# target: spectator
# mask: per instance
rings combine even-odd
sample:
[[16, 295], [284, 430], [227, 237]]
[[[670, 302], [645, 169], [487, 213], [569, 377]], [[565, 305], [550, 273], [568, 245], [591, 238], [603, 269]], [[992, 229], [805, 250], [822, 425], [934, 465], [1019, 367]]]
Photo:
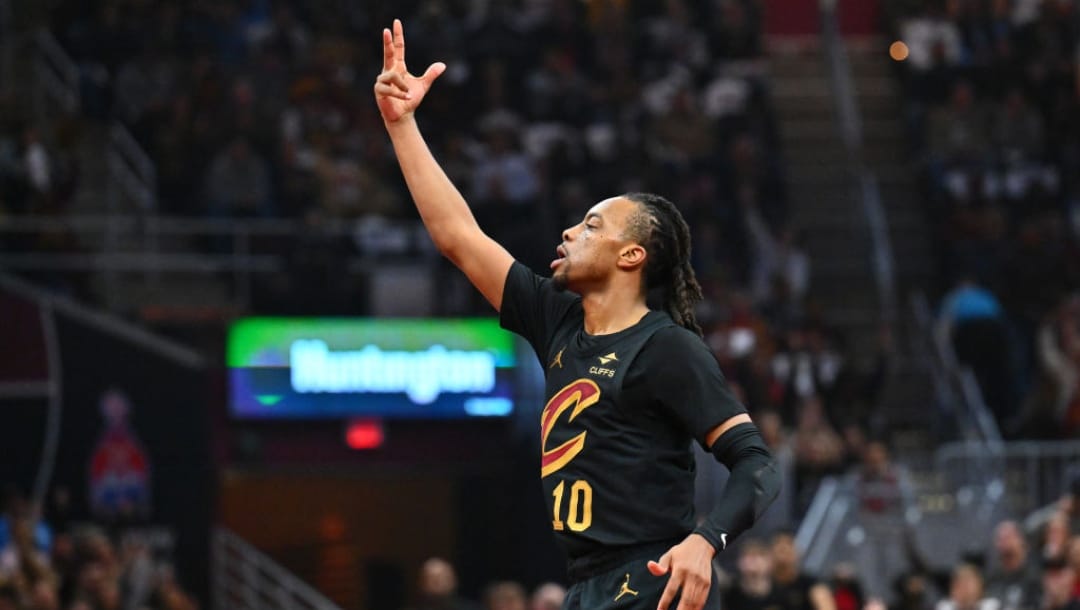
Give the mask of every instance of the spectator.
[[1080, 534], [1076, 534], [1071, 538], [1066, 559], [1069, 569], [1073, 571], [1074, 583], [1072, 595], [1073, 598], [1080, 599]]
[[[992, 138], [1001, 164], [1009, 176], [1006, 180], [1006, 184], [1023, 183], [1025, 175], [1032, 165], [1041, 163], [1044, 150], [1044, 128], [1042, 116], [1034, 109], [1030, 107], [1024, 94], [1018, 87], [1010, 90], [1004, 102], [994, 113], [992, 131]], [[1012, 188], [1010, 194], [1015, 197], [1025, 194], [1026, 189]]]
[[988, 168], [989, 156], [988, 123], [986, 112], [977, 99], [974, 89], [970, 83], [958, 82], [953, 88], [949, 106], [934, 111], [929, 118], [928, 132], [930, 136], [929, 149], [931, 157], [931, 172], [938, 188], [945, 188], [955, 200], [965, 202], [973, 196], [973, 180], [982, 178]]
[[531, 162], [515, 144], [517, 133], [515, 129], [516, 120], [504, 115], [491, 115], [486, 140], [486, 147], [482, 157], [476, 165], [473, 183], [473, 194], [477, 207], [492, 206], [524, 205], [532, 202], [538, 194], [539, 188], [538, 179]]
[[1028, 548], [1019, 526], [1015, 521], [1003, 521], [994, 529], [993, 547], [994, 553], [992, 566], [986, 580], [986, 592], [988, 596], [999, 601], [1002, 610], [1023, 610], [1035, 607], [1039, 593], [1039, 583], [1037, 571], [1029, 558]]
[[783, 530], [773, 535], [771, 545], [772, 571], [776, 597], [782, 610], [836, 610], [834, 599], [827, 584], [802, 571], [793, 533]]
[[28, 576], [33, 580], [32, 585], [39, 579], [48, 578], [50, 574], [49, 556], [36, 546], [32, 524], [29, 518], [22, 518], [14, 521], [11, 525], [11, 542], [0, 554], [0, 576], [12, 577], [17, 575]]
[[977, 568], [971, 564], [962, 564], [954, 568], [948, 597], [940, 601], [936, 606], [937, 610], [996, 610], [1000, 609], [1000, 603], [997, 599], [990, 597], [984, 597], [982, 576]]
[[790, 299], [800, 303], [807, 294], [810, 275], [810, 262], [807, 254], [797, 242], [794, 231], [785, 227], [776, 238], [756, 208], [750, 207], [744, 211], [747, 229], [752, 241], [753, 263], [751, 271], [751, 290], [756, 302], [764, 302], [769, 295], [775, 278], [780, 277]]
[[784, 407], [789, 416], [794, 405], [818, 396], [824, 400], [835, 397], [839, 382], [844, 371], [844, 359], [828, 337], [826, 332], [819, 327], [803, 325], [787, 332], [784, 349], [778, 350], [772, 359], [771, 365], [773, 378], [784, 387]]
[[766, 610], [767, 608], [779, 606], [781, 602], [773, 586], [772, 577], [772, 560], [769, 549], [762, 541], [750, 539], [740, 542], [738, 553], [737, 568], [738, 574], [731, 586], [724, 593], [722, 599], [722, 607], [743, 610]]
[[1063, 558], [1055, 558], [1044, 561], [1043, 565], [1042, 588], [1042, 596], [1039, 610], [1080, 610], [1080, 599], [1074, 595], [1075, 573], [1069, 569], [1067, 564]]
[[1080, 532], [1080, 473], [1076, 473], [1068, 481], [1062, 496], [1055, 502], [1030, 514], [1024, 521], [1024, 530], [1028, 532], [1034, 532], [1036, 537], [1045, 539], [1051, 522], [1056, 519], [1063, 519], [1067, 524], [1068, 531], [1074, 533]]
[[782, 481], [780, 491], [775, 500], [755, 524], [754, 531], [758, 536], [769, 536], [775, 532], [790, 527], [795, 521], [795, 498], [794, 481], [795, 459], [793, 446], [779, 414], [774, 410], [762, 410], [755, 413], [753, 417], [761, 432], [763, 438], [774, 458]]
[[533, 593], [530, 599], [529, 610], [561, 610], [566, 596], [566, 589], [562, 585], [555, 583], [546, 583], [539, 586]]
[[369, 168], [365, 167], [357, 160], [345, 155], [320, 155], [315, 167], [315, 174], [319, 180], [321, 205], [329, 217], [346, 219], [374, 217], [389, 218], [398, 216], [401, 210], [399, 197]]
[[206, 183], [212, 215], [222, 217], [238, 218], [243, 217], [266, 217], [272, 213], [270, 176], [264, 160], [252, 150], [249, 141], [243, 137], [237, 137], [230, 142], [228, 146], [216, 155], [211, 164]]
[[537, 223], [543, 221], [542, 209], [535, 205], [541, 192], [539, 177], [532, 160], [521, 150], [517, 142], [519, 135], [518, 118], [497, 110], [488, 115], [482, 124], [486, 134], [486, 144], [475, 166], [472, 185], [476, 216], [482, 225], [492, 227], [493, 237], [521, 259], [534, 265], [539, 247], [536, 242], [538, 238]]
[[115, 80], [115, 104], [118, 114], [131, 125], [139, 125], [147, 113], [162, 111], [176, 95], [176, 77], [174, 64], [152, 49], [148, 52], [137, 56], [119, 68]]
[[995, 295], [975, 282], [972, 278], [964, 278], [959, 281], [943, 299], [937, 332], [941, 338], [950, 339], [960, 363], [970, 365], [982, 392], [983, 398], [998, 422], [999, 427], [1003, 427], [1016, 410], [1013, 372], [1011, 368], [1011, 351], [1004, 322], [1004, 310]]
[[14, 530], [17, 524], [24, 528], [29, 527], [32, 532], [33, 546], [35, 550], [46, 554], [50, 552], [52, 544], [52, 529], [39, 516], [29, 500], [15, 488], [7, 488], [3, 502], [4, 512], [0, 516], [0, 552], [6, 551], [15, 541], [15, 534]]
[[858, 505], [858, 521], [866, 532], [866, 539], [860, 547], [858, 563], [862, 569], [863, 581], [870, 596], [884, 599], [890, 595], [889, 584], [905, 570], [906, 564], [904, 538], [912, 534], [906, 526], [907, 512], [914, 504], [912, 486], [905, 469], [892, 462], [886, 444], [878, 439], [867, 444], [862, 454], [862, 463], [853, 474], [853, 482]]
[[[836, 610], [862, 610], [866, 603], [867, 599], [859, 579], [855, 566], [846, 562], [841, 562], [834, 567], [832, 576], [829, 582], [835, 604]], [[868, 571], [864, 566], [864, 573]]]
[[801, 403], [798, 415], [798, 423], [794, 435], [796, 474], [797, 514], [801, 515], [808, 507], [820, 482], [826, 475], [838, 472], [843, 465], [845, 456], [843, 440], [825, 416], [822, 400], [816, 396], [810, 396]]
[[1080, 431], [1080, 296], [1072, 296], [1061, 303], [1041, 324], [1036, 335], [1036, 353], [1040, 368], [1040, 381], [1028, 398], [1018, 426], [1025, 436], [1042, 438], [1058, 436], [1073, 437]]
[[894, 602], [888, 606], [889, 610], [933, 610], [936, 592], [932, 582], [920, 571], [912, 570], [899, 576], [894, 583]]
[[55, 584], [46, 580], [40, 580], [33, 587], [29, 597], [28, 610], [59, 610], [60, 606], [57, 592]]
[[484, 604], [485, 610], [527, 610], [528, 599], [524, 588], [516, 582], [504, 581], [494, 583], [487, 587], [484, 596]]
[[994, 530], [994, 558], [986, 578], [986, 594], [1001, 601], [1001, 610], [1024, 610], [1037, 607], [1039, 592], [1039, 574], [1028, 558], [1027, 543], [1016, 521], [1007, 520], [1000, 523]]
[[479, 606], [470, 601], [464, 599], [457, 596], [457, 577], [453, 566], [445, 560], [440, 558], [430, 558], [422, 564], [419, 576], [419, 593], [416, 605], [412, 606], [412, 610], [479, 610]]
[[53, 173], [49, 154], [41, 140], [38, 130], [32, 127], [26, 129], [24, 133], [23, 169], [29, 185], [40, 199], [46, 199], [51, 195], [53, 188]]
[[659, 115], [653, 119], [649, 128], [651, 143], [649, 150], [676, 176], [684, 176], [686, 172], [707, 167], [715, 146], [713, 125], [709, 118], [702, 112], [692, 92], [687, 87], [672, 84], [676, 89], [667, 103], [662, 104]]
[[939, 4], [931, 2], [925, 14], [906, 20], [901, 25], [902, 38], [909, 48], [909, 60], [913, 69], [918, 72], [926, 72], [932, 69], [937, 61], [952, 65], [958, 64], [961, 58], [960, 33], [955, 23], [949, 21], [939, 8]]
[[1059, 510], [1048, 521], [1043, 532], [1042, 557], [1044, 561], [1056, 560], [1060, 559], [1064, 560], [1067, 552], [1070, 534], [1069, 517], [1065, 512]]
[[758, 18], [754, 11], [761, 6], [757, 3], [746, 0], [734, 0], [725, 2], [715, 2], [711, 4], [713, 17], [712, 28], [715, 33], [707, 38], [715, 55], [722, 58], [745, 59], [760, 56], [762, 48], [760, 29], [754, 26]]

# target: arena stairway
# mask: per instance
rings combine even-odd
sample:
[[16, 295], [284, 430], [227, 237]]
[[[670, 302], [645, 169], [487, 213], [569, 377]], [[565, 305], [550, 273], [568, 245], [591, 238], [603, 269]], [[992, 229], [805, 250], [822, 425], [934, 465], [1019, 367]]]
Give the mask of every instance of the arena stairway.
[[903, 103], [903, 92], [894, 71], [894, 66], [886, 51], [887, 43], [879, 38], [848, 41], [847, 46], [853, 78], [863, 121], [863, 145], [869, 167], [876, 174], [888, 224], [896, 274], [897, 293], [903, 307], [912, 291], [928, 289], [932, 282], [933, 267], [931, 237], [925, 217], [916, 168], [916, 157], [911, 153]]
[[817, 49], [800, 49], [773, 52], [768, 59], [772, 90], [787, 171], [791, 223], [804, 239], [803, 245], [811, 260], [811, 298], [822, 308], [828, 322], [848, 336], [860, 359], [870, 358], [880, 319], [878, 299], [870, 257], [871, 243], [861, 206], [848, 167], [846, 150], [840, 137], [825, 59]]
[[[814, 299], [821, 304], [830, 321], [850, 334], [858, 346], [872, 345], [877, 332], [880, 306], [871, 265], [871, 236], [840, 133], [826, 60], [817, 48], [805, 45], [786, 49], [779, 47], [769, 57], [774, 99], [788, 172], [792, 222], [804, 233], [813, 268], [812, 291]], [[863, 128], [863, 160], [878, 177], [896, 265], [899, 297], [926, 281], [930, 268], [930, 248], [921, 213], [905, 135], [900, 94], [881, 42], [872, 40], [847, 45]]]
[[[867, 367], [878, 352], [882, 340], [881, 305], [872, 264], [872, 238], [850, 160], [842, 139], [826, 57], [817, 44], [773, 45], [769, 60], [773, 94], [788, 174], [792, 223], [802, 231], [812, 267], [811, 298], [820, 306], [828, 321], [847, 335], [857, 366]], [[889, 383], [880, 406], [883, 426], [901, 425], [911, 438], [898, 439], [900, 445], [919, 446], [930, 440], [920, 433], [925, 423], [920, 415], [930, 398], [929, 385], [905, 338], [912, 330], [907, 320], [908, 294], [929, 284], [931, 267], [930, 249], [905, 133], [901, 95], [882, 39], [869, 38], [845, 41], [863, 134], [862, 160], [877, 179], [889, 233], [895, 271], [897, 318], [891, 339], [896, 350]]]
[[[162, 234], [155, 237], [153, 246], [145, 223], [156, 211], [142, 209], [126, 196], [117, 179], [110, 171], [109, 124], [85, 119], [79, 133], [76, 152], [79, 169], [79, 186], [70, 211], [73, 215], [102, 216], [121, 214], [138, 221], [112, 231], [80, 231], [80, 245], [91, 255], [132, 255], [151, 256], [149, 249], [156, 253], [190, 255], [197, 259], [201, 253], [200, 244], [192, 237]], [[92, 285], [95, 293], [110, 310], [138, 314], [141, 310], [165, 305], [176, 310], [228, 309], [231, 302], [227, 283], [219, 274], [173, 272], [157, 274], [126, 270], [113, 273], [94, 273]]]

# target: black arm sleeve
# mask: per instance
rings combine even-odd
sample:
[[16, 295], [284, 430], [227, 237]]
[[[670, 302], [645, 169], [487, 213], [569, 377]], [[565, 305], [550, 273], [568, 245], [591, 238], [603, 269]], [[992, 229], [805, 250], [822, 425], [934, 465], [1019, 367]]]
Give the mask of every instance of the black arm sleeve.
[[716, 507], [694, 531], [710, 542], [718, 552], [723, 550], [730, 541], [751, 527], [779, 493], [780, 477], [775, 463], [756, 426], [751, 423], [744, 423], [735, 426], [724, 433], [712, 446], [712, 453], [730, 470], [730, 475]]

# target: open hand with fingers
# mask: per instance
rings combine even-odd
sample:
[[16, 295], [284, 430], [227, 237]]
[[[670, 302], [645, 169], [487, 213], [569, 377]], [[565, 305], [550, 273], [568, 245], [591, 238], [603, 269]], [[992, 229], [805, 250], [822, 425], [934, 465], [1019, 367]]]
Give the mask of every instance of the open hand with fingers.
[[[705, 538], [697, 534], [690, 534], [685, 540], [662, 555], [659, 560], [648, 562], [647, 567], [653, 576], [671, 575], [663, 592], [657, 610], [701, 610], [707, 601], [711, 586], [712, 572], [712, 563], [716, 550]], [[671, 608], [671, 604], [677, 594], [681, 596], [677, 609]]]
[[408, 72], [405, 62], [405, 42], [401, 20], [394, 19], [393, 30], [383, 29], [383, 43], [384, 59], [383, 70], [376, 80], [374, 91], [379, 109], [385, 123], [390, 124], [412, 115], [433, 83], [446, 70], [446, 65], [441, 62], [437, 62], [428, 67], [422, 76], [417, 77]]

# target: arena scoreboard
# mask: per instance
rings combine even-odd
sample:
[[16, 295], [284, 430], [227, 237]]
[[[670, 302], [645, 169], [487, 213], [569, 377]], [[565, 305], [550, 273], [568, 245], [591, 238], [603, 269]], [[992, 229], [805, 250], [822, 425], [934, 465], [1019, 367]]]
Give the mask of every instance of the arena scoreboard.
[[227, 342], [230, 411], [235, 417], [262, 419], [285, 418], [455, 418], [508, 416], [514, 411], [515, 403], [535, 380], [535, 375], [519, 366], [521, 346], [514, 336], [500, 328], [495, 318], [421, 319], [313, 318], [256, 317], [240, 319], [230, 326]]

